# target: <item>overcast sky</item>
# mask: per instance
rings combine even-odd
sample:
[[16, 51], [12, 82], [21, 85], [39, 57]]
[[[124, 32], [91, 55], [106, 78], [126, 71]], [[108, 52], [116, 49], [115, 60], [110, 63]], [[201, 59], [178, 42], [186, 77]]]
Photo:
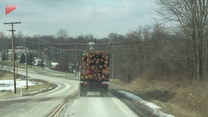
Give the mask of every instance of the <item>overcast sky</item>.
[[[7, 25], [3, 25], [4, 22], [19, 21], [23, 23], [19, 25], [15, 25], [15, 29], [22, 32], [25, 35], [56, 35], [59, 29], [64, 29], [68, 31], [68, 36], [75, 36], [88, 34], [90, 33], [99, 38], [101, 37], [105, 37], [111, 32], [115, 32], [121, 34], [125, 34], [131, 30], [135, 30], [141, 25], [150, 25], [154, 24], [154, 12], [153, 10], [155, 5], [153, 0], [0, 0], [0, 31], [4, 32], [6, 35], [11, 34], [7, 31], [11, 28]], [[16, 5], [19, 7], [7, 16], [5, 16], [5, 9], [6, 5]]]

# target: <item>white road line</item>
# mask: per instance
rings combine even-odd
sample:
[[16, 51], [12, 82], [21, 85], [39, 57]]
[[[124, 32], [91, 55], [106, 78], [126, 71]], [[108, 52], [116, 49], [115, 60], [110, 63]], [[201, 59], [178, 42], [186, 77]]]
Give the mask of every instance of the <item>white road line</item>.
[[[112, 100], [122, 111], [127, 117], [138, 117], [135, 113], [128, 108], [123, 102], [116, 98], [112, 98]], [[127, 113], [130, 112], [131, 111], [132, 113]], [[124, 108], [125, 108], [125, 109], [124, 110]], [[127, 111], [128, 109], [128, 112]]]

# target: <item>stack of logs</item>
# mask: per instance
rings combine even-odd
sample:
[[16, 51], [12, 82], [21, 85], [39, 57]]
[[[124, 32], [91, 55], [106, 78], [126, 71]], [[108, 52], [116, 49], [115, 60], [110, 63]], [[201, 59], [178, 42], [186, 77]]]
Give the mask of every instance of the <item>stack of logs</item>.
[[109, 55], [105, 52], [95, 51], [97, 52], [90, 51], [89, 53], [83, 54], [82, 55], [82, 68], [81, 79], [84, 80], [90, 79], [101, 80], [108, 80], [109, 76]]

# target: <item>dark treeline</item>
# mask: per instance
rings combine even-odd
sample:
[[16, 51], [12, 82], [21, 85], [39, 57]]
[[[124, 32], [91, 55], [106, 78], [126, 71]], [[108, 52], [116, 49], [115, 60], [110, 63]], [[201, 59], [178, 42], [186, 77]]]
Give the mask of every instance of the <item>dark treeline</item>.
[[[26, 38], [28, 50], [36, 50], [37, 53], [34, 56], [64, 64], [69, 63], [75, 64], [77, 62], [80, 66], [80, 61], [81, 53], [89, 51], [88, 42], [95, 42], [95, 50], [106, 51], [110, 53], [111, 59], [111, 76], [114, 78], [119, 78], [125, 81], [129, 82], [139, 77], [142, 77], [150, 81], [154, 80], [179, 81], [183, 80], [190, 81], [197, 80], [194, 76], [194, 70], [193, 55], [192, 57], [193, 50], [191, 47], [192, 42], [190, 41], [187, 42], [187, 38], [182, 30], [174, 31], [167, 30], [167, 28], [159, 24], [155, 24], [154, 26], [147, 26], [141, 27], [134, 31], [129, 32], [125, 35], [121, 35], [116, 33], [111, 33], [105, 38], [99, 39], [95, 39], [93, 35], [89, 34], [89, 35], [75, 37], [71, 37], [60, 35], [56, 37], [54, 36], [39, 36], [25, 37], [19, 32], [15, 37], [16, 46], [25, 46], [25, 40]], [[7, 37], [2, 36], [0, 40], [0, 44], [1, 52], [11, 47], [11, 40]], [[202, 80], [206, 80], [205, 76]]]

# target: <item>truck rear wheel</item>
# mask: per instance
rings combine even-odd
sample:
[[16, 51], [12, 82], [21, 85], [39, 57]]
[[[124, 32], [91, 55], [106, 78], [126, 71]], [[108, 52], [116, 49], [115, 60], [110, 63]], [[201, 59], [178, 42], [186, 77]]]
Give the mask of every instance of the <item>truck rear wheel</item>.
[[80, 92], [80, 96], [83, 96], [83, 93], [81, 89]]
[[80, 96], [86, 96], [87, 95], [87, 91], [80, 90]]
[[107, 97], [108, 95], [108, 91], [106, 90], [101, 90], [100, 92], [100, 96], [103, 97]]

